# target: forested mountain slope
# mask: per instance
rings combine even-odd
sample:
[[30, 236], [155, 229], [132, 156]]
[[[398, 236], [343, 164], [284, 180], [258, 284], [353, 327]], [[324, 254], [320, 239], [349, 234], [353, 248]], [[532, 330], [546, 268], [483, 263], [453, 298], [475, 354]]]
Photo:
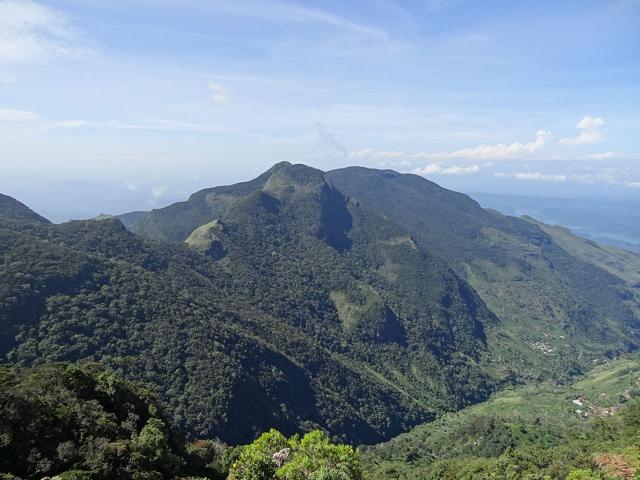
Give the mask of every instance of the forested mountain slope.
[[97, 363], [83, 362], [79, 364], [45, 364], [26, 369], [0, 364], [0, 479], [7, 480], [222, 480], [275, 479], [290, 480], [316, 478], [350, 480], [363, 480], [358, 454], [352, 446], [332, 444], [326, 432], [317, 430], [288, 438], [272, 428], [249, 445], [232, 446], [213, 440], [187, 441], [167, 420], [161, 407], [143, 384], [127, 381]]
[[44, 223], [50, 223], [49, 221], [32, 210], [22, 203], [13, 198], [6, 195], [0, 194], [0, 215], [4, 218], [15, 220], [25, 220]]
[[194, 436], [218, 436], [229, 442], [245, 441], [273, 426], [287, 433], [319, 426], [340, 437], [356, 442], [371, 442], [394, 435], [439, 413], [485, 398], [497, 382], [481, 364], [487, 356], [484, 328], [496, 320], [472, 289], [447, 268], [416, 246], [404, 229], [356, 206], [326, 182], [322, 173], [302, 166], [274, 171], [262, 187], [229, 206], [223, 218], [207, 226], [191, 240], [202, 247], [197, 254], [181, 243], [151, 243], [126, 231], [119, 221], [111, 219], [53, 225], [4, 218], [0, 227], [2, 260], [0, 321], [3, 327], [2, 355], [21, 366], [46, 361], [91, 359], [104, 362], [128, 377], [153, 383], [176, 424]]
[[[545, 376], [555, 371], [581, 369], [579, 365], [638, 345], [638, 282], [606, 268], [595, 259], [595, 249], [577, 248], [588, 241], [572, 236], [572, 242], [565, 242], [542, 224], [518, 218], [504, 216], [494, 211], [482, 209], [476, 202], [464, 195], [449, 191], [419, 176], [355, 167], [328, 172], [327, 176], [335, 186], [347, 195], [357, 198], [363, 208], [371, 209], [406, 228], [418, 244], [427, 251], [444, 259], [461, 277], [466, 279], [500, 320], [500, 326], [489, 339], [492, 349], [503, 353], [508, 362], [518, 361], [540, 371]], [[578, 359], [576, 363], [561, 365], [569, 358]], [[637, 264], [639, 257], [629, 254], [630, 258]]]
[[483, 210], [469, 198], [441, 188], [420, 177], [358, 168], [326, 173], [305, 166], [281, 163], [250, 182], [200, 191], [185, 202], [123, 218], [133, 234], [115, 219], [51, 225], [25, 215], [0, 215], [0, 356], [23, 367], [45, 361], [100, 360], [126, 377], [151, 383], [174, 423], [192, 437], [219, 437], [228, 442], [245, 442], [273, 426], [287, 434], [319, 427], [340, 438], [357, 444], [382, 441], [438, 415], [484, 399], [499, 386], [534, 378], [563, 378], [584, 369], [595, 361], [637, 345], [637, 284], [591, 260], [589, 250], [578, 255], [536, 224]]
[[[65, 480], [83, 480], [165, 478], [176, 478], [179, 473], [189, 474], [186, 463], [187, 455], [179, 439], [167, 424], [151, 395], [143, 387], [126, 382], [111, 373], [98, 371], [95, 367], [71, 365], [47, 365], [28, 370], [21, 370], [2, 365], [0, 372], [0, 478], [10, 480], [50, 478], [47, 475], [58, 475]], [[223, 478], [202, 468], [211, 480]]]

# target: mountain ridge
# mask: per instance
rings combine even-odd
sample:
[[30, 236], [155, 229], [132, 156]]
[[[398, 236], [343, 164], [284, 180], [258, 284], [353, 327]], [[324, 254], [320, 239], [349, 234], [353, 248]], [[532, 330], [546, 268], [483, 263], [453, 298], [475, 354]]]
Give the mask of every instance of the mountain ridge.
[[50, 223], [49, 220], [41, 216], [21, 202], [9, 196], [0, 193], [0, 215], [6, 218], [9, 218], [13, 220], [35, 221], [43, 223]]
[[[602, 268], [612, 257], [593, 258], [594, 251], [583, 247], [580, 260], [574, 240], [561, 247], [558, 235], [532, 223], [482, 210], [476, 202], [416, 176], [359, 168], [325, 172], [305, 166], [280, 163], [249, 182], [201, 190], [184, 202], [144, 214], [126, 216], [128, 230], [116, 219], [50, 225], [39, 222], [17, 222], [0, 214], [1, 260], [10, 267], [0, 275], [0, 324], [6, 327], [0, 354], [13, 363], [26, 366], [51, 361], [101, 361], [128, 379], [149, 381], [174, 422], [194, 438], [212, 435], [233, 443], [247, 441], [274, 425], [287, 435], [320, 427], [335, 437], [357, 443], [372, 443], [387, 439], [442, 414], [482, 400], [501, 386], [541, 378], [564, 380], [605, 357], [636, 347], [637, 293], [630, 270], [617, 276]], [[596, 296], [587, 282], [590, 275], [606, 284]], [[27, 303], [38, 307], [32, 313], [20, 310]], [[23, 285], [12, 279], [28, 273]], [[550, 290], [557, 297], [543, 303]]]

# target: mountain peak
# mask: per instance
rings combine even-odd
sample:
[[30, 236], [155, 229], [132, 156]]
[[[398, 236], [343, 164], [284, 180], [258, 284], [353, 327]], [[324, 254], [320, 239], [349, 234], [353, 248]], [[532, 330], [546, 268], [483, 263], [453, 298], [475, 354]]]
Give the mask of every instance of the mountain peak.
[[324, 172], [314, 168], [301, 164], [291, 164], [287, 162], [282, 162], [270, 169], [271, 174], [261, 190], [281, 200], [296, 194], [300, 194], [319, 193], [326, 184]]
[[307, 177], [315, 177], [324, 175], [323, 171], [313, 167], [300, 163], [292, 163], [285, 160], [274, 165], [265, 172], [265, 175], [272, 175], [278, 173], [284, 173], [296, 179], [301, 180]]

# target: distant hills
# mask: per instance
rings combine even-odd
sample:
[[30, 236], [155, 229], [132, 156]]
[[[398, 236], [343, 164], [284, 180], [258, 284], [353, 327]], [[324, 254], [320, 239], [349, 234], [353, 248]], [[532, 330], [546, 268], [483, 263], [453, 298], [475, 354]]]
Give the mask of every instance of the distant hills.
[[147, 212], [135, 212], [122, 217], [51, 225], [9, 196], [0, 201], [0, 328], [0, 356], [22, 367], [46, 361], [101, 361], [129, 379], [150, 383], [175, 424], [192, 438], [217, 437], [232, 443], [248, 441], [272, 426], [287, 434], [319, 428], [352, 443], [379, 443], [443, 413], [482, 401], [502, 386], [533, 380], [567, 379], [608, 358], [637, 347], [639, 340], [640, 257], [601, 246], [531, 220], [512, 218], [484, 209], [468, 197], [442, 188], [418, 176], [355, 167], [328, 172], [281, 162], [250, 182], [202, 190], [183, 202]]
[[592, 239], [605, 244], [626, 249], [640, 254], [640, 200], [632, 198], [607, 198], [595, 197], [569, 198], [547, 198], [549, 197], [474, 193], [472, 197], [477, 200], [485, 207], [495, 209], [504, 214], [518, 216], [527, 215], [546, 223], [563, 225], [570, 228], [575, 234]]

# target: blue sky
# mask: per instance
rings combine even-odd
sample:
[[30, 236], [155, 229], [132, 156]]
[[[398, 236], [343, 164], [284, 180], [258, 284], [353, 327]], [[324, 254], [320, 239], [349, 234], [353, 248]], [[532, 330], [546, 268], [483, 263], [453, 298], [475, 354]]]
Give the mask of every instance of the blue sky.
[[385, 0], [328, 1], [186, 0], [73, 0], [51, 1], [0, 0], [0, 190], [20, 196], [47, 182], [78, 181], [122, 186], [132, 197], [132, 207], [145, 208], [177, 199], [198, 188], [250, 178], [279, 160], [302, 162], [326, 169], [355, 164], [421, 174], [441, 184], [460, 190], [561, 195], [603, 194], [640, 195], [640, 0], [525, 1], [423, 0], [396, 2]]

